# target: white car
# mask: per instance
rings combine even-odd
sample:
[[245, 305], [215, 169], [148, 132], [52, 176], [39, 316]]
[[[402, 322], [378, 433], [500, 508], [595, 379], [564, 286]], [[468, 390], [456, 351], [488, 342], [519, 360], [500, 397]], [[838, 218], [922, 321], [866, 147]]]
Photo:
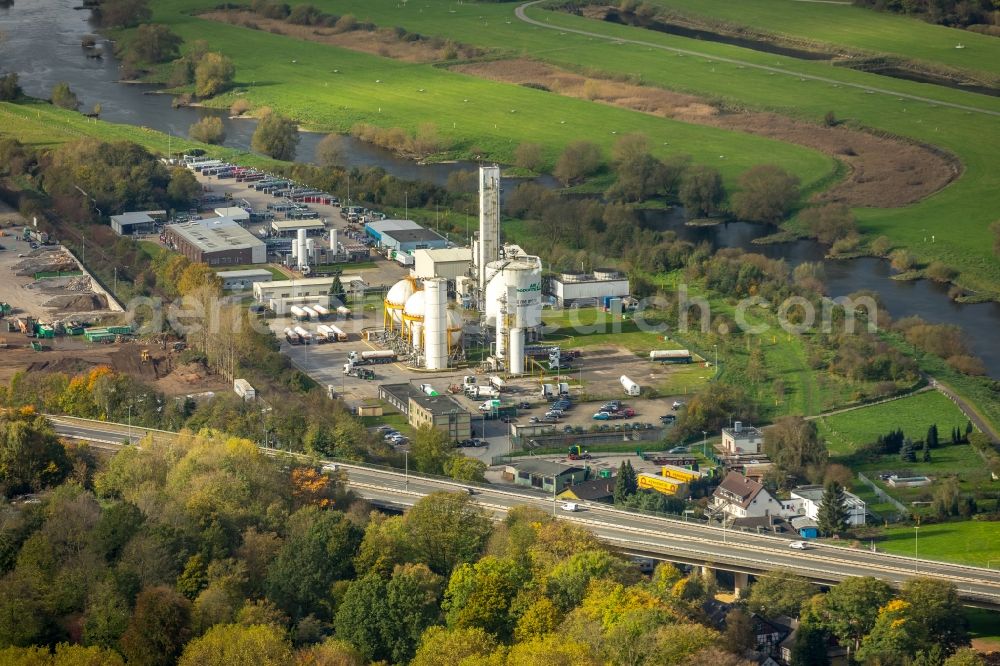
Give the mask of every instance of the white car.
[[810, 544], [806, 541], [794, 541], [789, 544], [789, 548], [800, 550], [804, 550], [810, 548]]
[[562, 510], [570, 512], [575, 512], [580, 510], [579, 504], [571, 502], [567, 502], [562, 505]]

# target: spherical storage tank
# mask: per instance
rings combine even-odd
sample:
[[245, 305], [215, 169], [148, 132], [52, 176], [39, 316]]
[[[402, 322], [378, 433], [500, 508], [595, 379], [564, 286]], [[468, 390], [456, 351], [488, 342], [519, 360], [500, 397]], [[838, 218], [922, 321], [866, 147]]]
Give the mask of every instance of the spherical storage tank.
[[[414, 292], [407, 300], [401, 312], [402, 326], [404, 337], [408, 337], [415, 348], [421, 348], [421, 339], [426, 311], [425, 290]], [[461, 316], [457, 311], [449, 309], [446, 313], [448, 340], [449, 347], [455, 347], [461, 343], [462, 329], [463, 322]]]
[[506, 299], [510, 286], [514, 289], [513, 302], [507, 305], [508, 315], [514, 316], [509, 326], [519, 328], [533, 328], [541, 324], [541, 263], [536, 259], [527, 258], [514, 260], [503, 260], [489, 263], [487, 267], [487, 274], [492, 274], [485, 291], [485, 313], [488, 326], [496, 326], [502, 300]]
[[402, 279], [393, 285], [389, 290], [384, 300], [384, 305], [385, 311], [384, 315], [386, 328], [393, 328], [397, 326], [401, 326], [403, 319], [403, 311], [408, 300], [417, 290], [417, 284], [411, 279]]

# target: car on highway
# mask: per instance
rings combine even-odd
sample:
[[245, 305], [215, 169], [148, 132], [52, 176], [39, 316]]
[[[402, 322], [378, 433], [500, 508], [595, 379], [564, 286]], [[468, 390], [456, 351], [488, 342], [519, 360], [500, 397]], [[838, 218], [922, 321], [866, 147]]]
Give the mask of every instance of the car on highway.
[[800, 550], [805, 550], [810, 548], [810, 544], [806, 541], [803, 541], [794, 541], [789, 544], [789, 548]]
[[562, 511], [575, 512], [580, 510], [579, 504], [572, 502], [565, 502], [561, 507]]

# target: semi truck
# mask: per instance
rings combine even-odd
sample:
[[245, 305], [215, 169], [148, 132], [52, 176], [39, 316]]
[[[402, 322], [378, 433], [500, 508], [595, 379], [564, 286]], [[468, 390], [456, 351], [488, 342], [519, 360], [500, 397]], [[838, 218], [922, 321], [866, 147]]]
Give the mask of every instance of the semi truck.
[[300, 326], [296, 326], [293, 330], [299, 337], [303, 345], [304, 344], [310, 344], [313, 340], [313, 334], [306, 330]]
[[326, 319], [330, 314], [330, 310], [321, 304], [317, 304], [309, 307], [317, 313], [318, 319]]
[[358, 365], [379, 364], [396, 362], [397, 357], [395, 352], [390, 350], [372, 350], [370, 351], [363, 351], [359, 353], [353, 350], [349, 353], [348, 358], [353, 364]]
[[352, 316], [352, 310], [345, 306], [338, 306], [336, 309], [337, 314], [345, 318], [348, 318]]

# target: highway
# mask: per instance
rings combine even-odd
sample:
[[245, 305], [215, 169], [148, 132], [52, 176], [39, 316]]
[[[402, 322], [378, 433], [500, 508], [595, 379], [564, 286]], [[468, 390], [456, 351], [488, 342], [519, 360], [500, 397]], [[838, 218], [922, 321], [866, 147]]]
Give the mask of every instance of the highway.
[[[916, 576], [932, 576], [953, 582], [965, 602], [971, 605], [1000, 609], [1000, 571], [932, 561], [821, 543], [802, 551], [790, 549], [788, 538], [735, 531], [682, 520], [639, 515], [597, 503], [582, 503], [578, 512], [563, 511], [561, 502], [535, 491], [507, 486], [475, 486], [473, 499], [499, 518], [515, 506], [530, 505], [590, 529], [603, 540], [628, 554], [712, 567], [739, 573], [757, 574], [774, 569], [795, 572], [817, 583], [830, 584], [852, 576], [876, 576], [896, 585]], [[440, 491], [465, 491], [468, 486], [444, 479], [423, 477], [394, 470], [330, 461], [323, 461], [345, 472], [350, 486], [355, 493], [374, 502], [403, 507], [411, 505], [427, 494]], [[128, 438], [127, 425], [51, 416], [56, 432], [65, 437], [119, 446]], [[147, 432], [158, 438], [169, 439], [175, 437], [174, 433], [132, 427], [132, 442], [139, 441]], [[264, 449], [267, 453], [277, 455], [278, 451]]]

